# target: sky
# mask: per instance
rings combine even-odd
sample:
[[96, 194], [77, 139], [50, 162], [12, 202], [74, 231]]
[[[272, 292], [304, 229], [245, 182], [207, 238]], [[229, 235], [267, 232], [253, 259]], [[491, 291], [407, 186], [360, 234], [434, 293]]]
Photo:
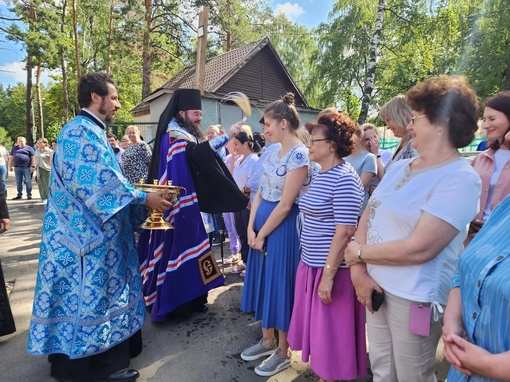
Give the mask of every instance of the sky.
[[[269, 4], [276, 13], [284, 13], [292, 21], [310, 27], [316, 26], [322, 22], [327, 21], [327, 17], [332, 5], [332, 0], [295, 0], [291, 1], [271, 0]], [[23, 60], [25, 56], [22, 46], [6, 40], [4, 35], [0, 31], [0, 83], [5, 87], [21, 82], [26, 83], [26, 74], [24, 67]], [[9, 16], [5, 0], [0, 0], [0, 15]], [[42, 82], [47, 83], [50, 79], [47, 72], [43, 72], [42, 77]]]

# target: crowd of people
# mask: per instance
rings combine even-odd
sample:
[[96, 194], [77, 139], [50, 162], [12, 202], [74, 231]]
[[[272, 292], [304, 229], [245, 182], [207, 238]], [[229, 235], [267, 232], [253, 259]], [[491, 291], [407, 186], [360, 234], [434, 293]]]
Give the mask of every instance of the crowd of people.
[[[508, 237], [510, 192], [510, 92], [499, 93], [484, 102], [482, 127], [487, 133], [488, 147], [470, 163], [458, 151], [473, 141], [480, 117], [476, 95], [464, 77], [434, 76], [414, 86], [404, 95], [396, 96], [383, 106], [378, 116], [400, 141], [394, 151], [382, 150], [376, 125], [359, 125], [345, 113], [326, 108], [312, 121], [302, 124], [291, 92], [265, 106], [260, 122], [263, 132], [255, 132], [242, 120], [226, 130], [220, 125], [209, 125], [205, 136], [200, 125], [203, 116], [200, 92], [195, 89], [176, 89], [160, 117], [153, 147], [144, 142], [136, 125], [128, 126], [121, 141], [105, 129], [121, 106], [113, 78], [102, 73], [91, 73], [81, 77], [77, 93], [83, 111], [63, 127], [55, 146], [42, 138], [34, 151], [21, 136], [4, 164], [15, 171], [18, 201], [25, 183], [27, 199], [31, 198], [31, 176], [35, 173], [40, 194], [46, 206], [34, 303], [28, 341], [28, 353], [49, 356], [52, 376], [58, 380], [89, 381], [103, 380], [134, 381], [139, 374], [128, 362], [142, 351], [141, 327], [147, 311], [153, 321], [188, 318], [198, 312], [207, 312], [207, 293], [225, 282], [212, 252], [211, 224], [228, 232], [231, 256], [225, 261], [245, 279], [239, 308], [261, 322], [261, 339], [240, 352], [244, 361], [262, 360], [253, 370], [266, 378], [290, 367], [290, 350], [297, 350], [322, 381], [349, 381], [366, 375], [369, 362], [374, 381], [435, 381], [435, 355], [439, 340], [444, 339], [446, 359], [453, 364], [447, 381], [485, 381], [508, 380], [510, 373], [510, 339], [507, 329], [510, 302]], [[162, 213], [175, 229], [134, 232], [146, 215], [146, 207]], [[169, 202], [165, 190], [145, 194], [135, 184], [155, 180], [162, 186], [170, 180], [183, 188], [175, 204]], [[0, 232], [9, 228], [8, 214], [1, 212]], [[5, 179], [1, 172], [0, 208], [6, 196]]]

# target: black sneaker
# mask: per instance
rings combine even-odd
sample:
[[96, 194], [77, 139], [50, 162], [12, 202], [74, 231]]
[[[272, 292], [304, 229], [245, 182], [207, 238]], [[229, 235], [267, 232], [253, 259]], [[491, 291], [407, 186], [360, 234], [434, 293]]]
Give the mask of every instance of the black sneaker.
[[17, 196], [11, 199], [12, 200], [20, 200], [23, 198], [21, 196]]
[[[28, 196], [27, 199], [27, 200], [31, 200], [32, 198], [32, 196]], [[21, 200], [21, 197], [20, 198]]]

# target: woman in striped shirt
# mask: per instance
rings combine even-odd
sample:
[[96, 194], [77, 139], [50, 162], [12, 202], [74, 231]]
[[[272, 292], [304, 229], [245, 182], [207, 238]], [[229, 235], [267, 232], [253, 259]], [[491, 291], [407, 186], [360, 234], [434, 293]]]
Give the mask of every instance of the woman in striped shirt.
[[345, 248], [353, 236], [364, 192], [362, 183], [354, 168], [342, 158], [350, 154], [354, 145], [352, 137], [357, 125], [348, 116], [338, 113], [331, 113], [319, 117], [318, 122], [312, 128], [312, 137], [309, 143], [310, 159], [322, 166], [321, 172], [316, 175], [309, 190], [300, 201], [299, 207], [304, 216], [304, 222], [300, 240], [302, 252], [296, 278], [295, 298], [288, 338], [291, 348], [295, 350], [302, 350], [302, 359], [305, 363], [311, 358], [311, 369], [324, 380], [352, 380], [366, 374], [365, 314], [363, 305], [357, 301], [349, 270], [343, 261]]

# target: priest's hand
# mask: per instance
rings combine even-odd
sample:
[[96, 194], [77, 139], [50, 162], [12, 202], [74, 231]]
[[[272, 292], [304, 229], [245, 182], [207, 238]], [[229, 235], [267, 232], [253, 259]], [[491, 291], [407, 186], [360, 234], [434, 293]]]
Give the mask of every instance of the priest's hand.
[[172, 203], [167, 200], [168, 193], [165, 189], [160, 191], [148, 193], [147, 199], [145, 205], [153, 210], [160, 212], [166, 211], [172, 207]]

